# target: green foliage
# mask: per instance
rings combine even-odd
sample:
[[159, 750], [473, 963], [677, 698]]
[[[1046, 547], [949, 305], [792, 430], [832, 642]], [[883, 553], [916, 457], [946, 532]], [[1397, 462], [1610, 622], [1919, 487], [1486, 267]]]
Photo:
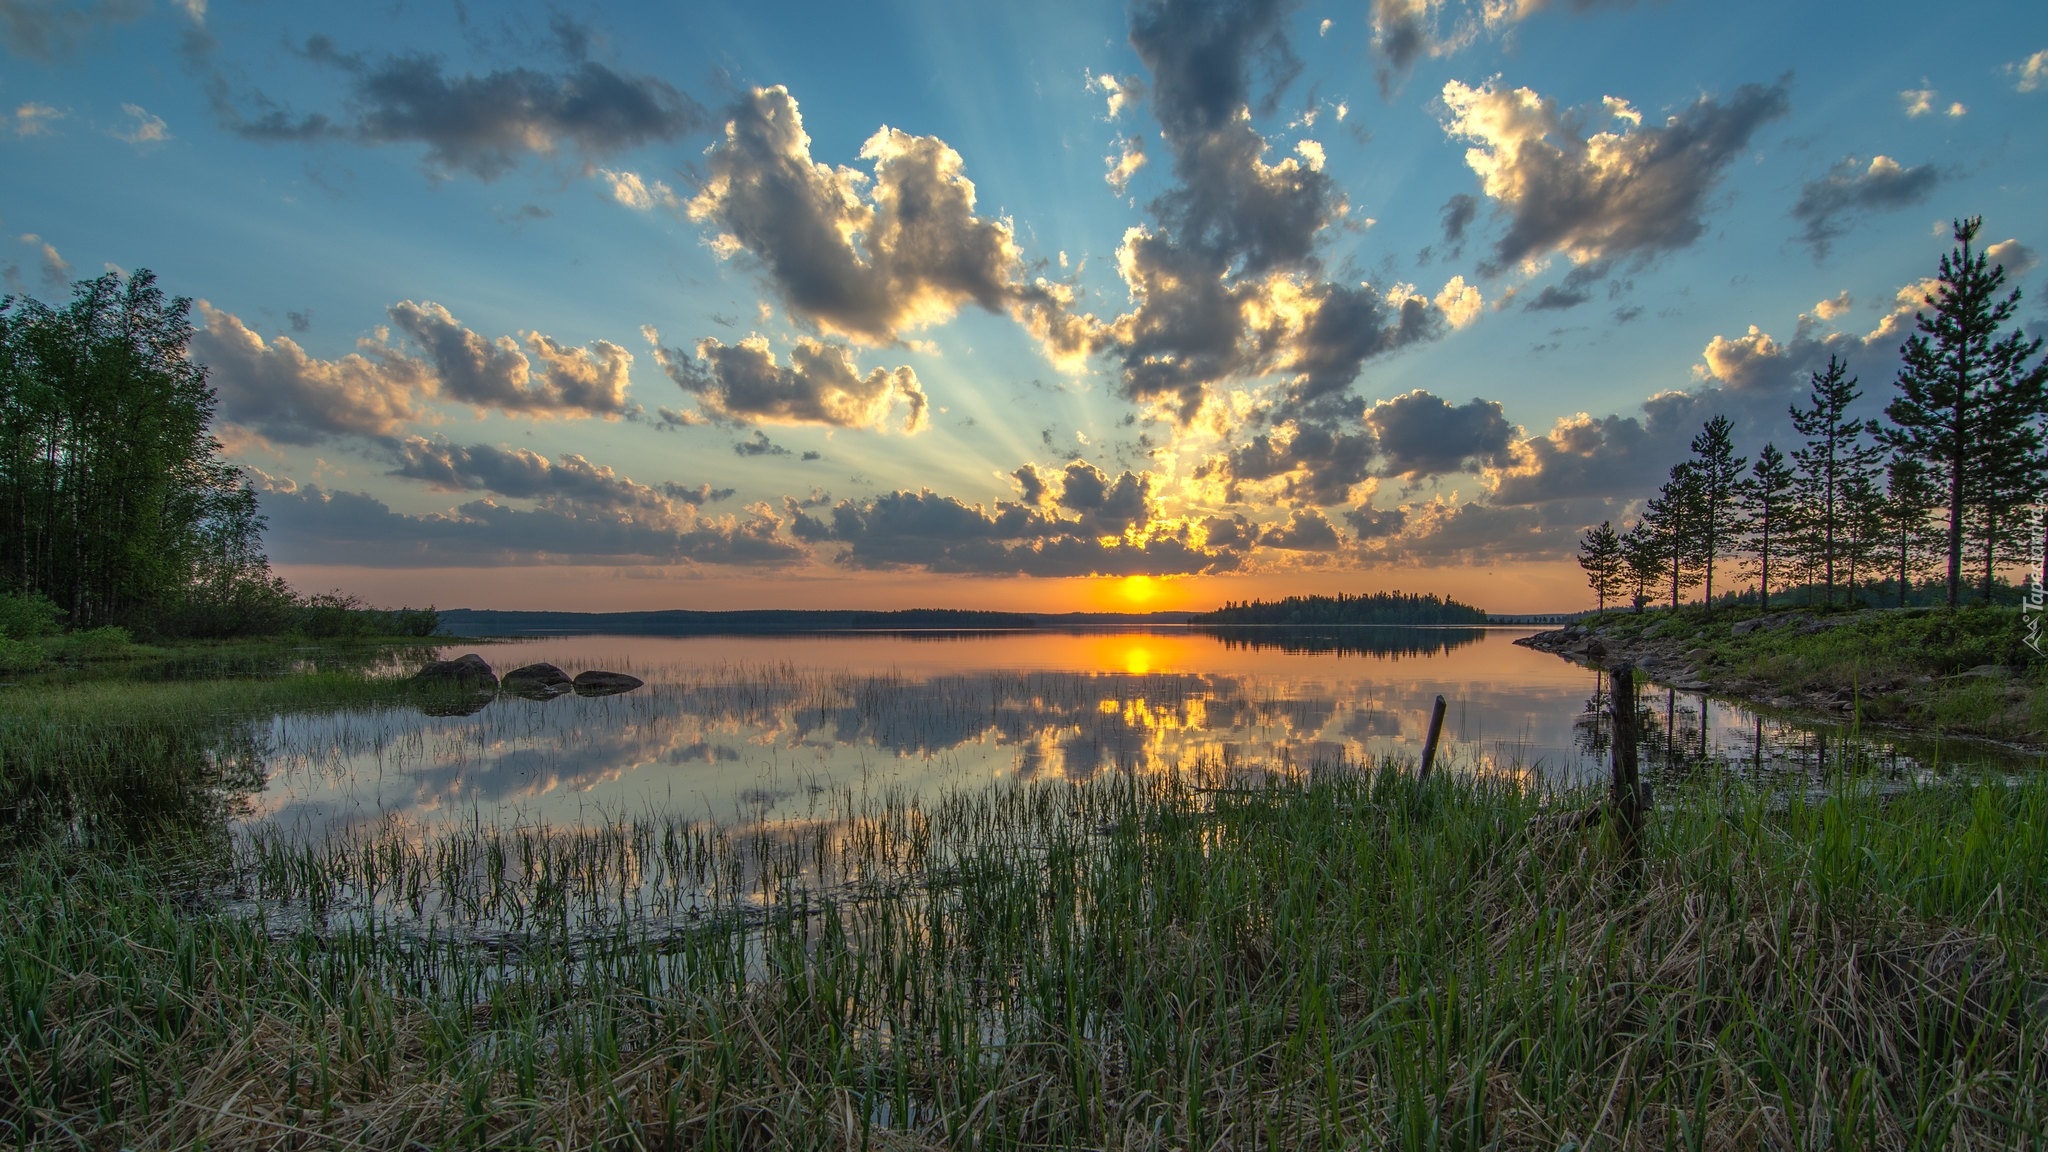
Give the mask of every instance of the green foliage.
[[1965, 546], [1974, 539], [1982, 543], [1986, 592], [1996, 569], [1996, 554], [2017, 544], [2018, 509], [2040, 499], [2044, 465], [2040, 420], [2048, 400], [2048, 374], [2031, 361], [2043, 346], [2040, 339], [2028, 341], [2020, 330], [2002, 331], [2015, 314], [2021, 294], [2016, 289], [2000, 298], [2006, 277], [2004, 269], [1972, 246], [1983, 221], [1977, 217], [1954, 222], [1955, 248], [1940, 260], [1937, 286], [1925, 300], [1931, 310], [1916, 315], [1916, 332], [1901, 349], [1903, 363], [1897, 377], [1898, 395], [1885, 410], [1890, 423], [1880, 431], [1888, 446], [1924, 462], [1947, 510], [1946, 565], [1949, 605], [1959, 604]]
[[223, 588], [243, 579], [267, 577], [256, 542], [261, 526], [253, 493], [209, 432], [215, 401], [202, 369], [186, 354], [193, 331], [186, 298], [167, 298], [144, 269], [125, 279], [115, 272], [76, 284], [70, 304], [56, 309], [31, 298], [0, 301], [0, 544], [0, 570], [9, 573], [16, 591], [46, 595], [63, 609], [73, 628], [119, 623], [153, 627], [156, 615], [197, 586]]
[[1189, 618], [1190, 625], [1262, 625], [1271, 626], [1484, 624], [1486, 619], [1485, 611], [1433, 594], [1410, 594], [1397, 591], [1355, 595], [1341, 593], [1334, 596], [1292, 596], [1271, 604], [1265, 601], [1227, 602], [1223, 608]]
[[1625, 583], [1626, 569], [1622, 540], [1614, 531], [1610, 522], [1604, 521], [1596, 528], [1588, 529], [1582, 538], [1577, 560], [1596, 596], [1596, 610], [1604, 610], [1609, 599], [1619, 599]]
[[2038, 996], [2048, 971], [2038, 927], [2048, 912], [2048, 782], [1931, 782], [1880, 796], [1854, 779], [1819, 799], [1706, 781], [1672, 786], [1647, 827], [1640, 866], [1626, 868], [1601, 831], [1560, 824], [1538, 796], [1497, 781], [1440, 776], [1424, 786], [1392, 767], [1305, 779], [1187, 774], [1000, 785], [941, 798], [849, 797], [821, 835], [788, 838], [656, 813], [580, 829], [379, 829], [314, 845], [261, 837], [229, 853], [190, 846], [94, 855], [51, 844], [15, 855], [0, 905], [0, 1122], [17, 1142], [106, 1146], [627, 1147], [1206, 1147], [1351, 1148], [1556, 1148], [1747, 1147], [1972, 1147], [2013, 1147], [2048, 1120]]
[[39, 593], [31, 592], [24, 594], [0, 593], [0, 638], [19, 641], [54, 635], [61, 630], [62, 609], [47, 597]]

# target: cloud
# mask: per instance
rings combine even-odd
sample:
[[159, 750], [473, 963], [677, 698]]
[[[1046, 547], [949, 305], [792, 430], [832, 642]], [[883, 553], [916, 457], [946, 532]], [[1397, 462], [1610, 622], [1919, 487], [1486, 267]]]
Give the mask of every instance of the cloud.
[[2008, 239], [1988, 246], [1984, 251], [1990, 262], [2003, 267], [2008, 277], [2018, 277], [2032, 270], [2039, 262], [2038, 255], [2034, 250], [2014, 239]]
[[1118, 137], [1117, 150], [1106, 158], [1106, 182], [1119, 196], [1124, 194], [1132, 177], [1145, 165], [1147, 158], [1144, 152], [1142, 137]]
[[742, 457], [781, 456], [791, 455], [790, 450], [771, 441], [764, 432], [756, 431], [752, 439], [735, 442], [732, 446], [733, 453]]
[[690, 489], [669, 485], [657, 489], [618, 475], [612, 467], [594, 464], [578, 454], [564, 454], [552, 460], [529, 449], [482, 444], [456, 445], [443, 438], [407, 437], [393, 449], [394, 467], [389, 475], [421, 481], [440, 492], [483, 491], [515, 499], [569, 501], [595, 508], [619, 510], [642, 509], [672, 516], [678, 514], [677, 503], [699, 506], [719, 493], [730, 496], [732, 490]]
[[16, 56], [48, 62], [69, 54], [79, 43], [105, 28], [139, 19], [149, 10], [149, 0], [87, 0], [81, 3], [65, 3], [60, 0], [0, 0], [0, 43]]
[[1142, 78], [1134, 76], [1119, 77], [1111, 74], [1099, 74], [1085, 73], [1087, 90], [1101, 94], [1106, 100], [1106, 118], [1113, 120], [1118, 118], [1127, 107], [1142, 97], [1144, 89]]
[[2048, 86], [2048, 48], [2034, 53], [2021, 62], [2007, 65], [2005, 70], [2016, 77], [2015, 87], [2018, 92], [2032, 92]]
[[1242, 486], [1252, 485], [1260, 495], [1289, 503], [1327, 507], [1351, 501], [1353, 487], [1368, 479], [1378, 449], [1370, 428], [1350, 433], [1324, 423], [1290, 422], [1272, 431], [1259, 434], [1246, 443], [1229, 451], [1217, 464], [1209, 467], [1225, 480], [1227, 498], [1237, 502], [1246, 496]]
[[1480, 202], [1478, 198], [1468, 193], [1456, 193], [1447, 199], [1441, 210], [1441, 220], [1446, 243], [1452, 247], [1453, 256], [1461, 252], [1466, 230], [1476, 218]]
[[1523, 304], [1523, 311], [1568, 310], [1592, 300], [1593, 286], [1609, 272], [1609, 263], [1601, 261], [1572, 267], [1559, 283], [1547, 285], [1535, 296]]
[[132, 122], [126, 127], [111, 130], [110, 134], [123, 142], [138, 146], [162, 143], [172, 138], [165, 121], [136, 104], [124, 103], [122, 109]]
[[1518, 430], [1505, 419], [1501, 403], [1477, 398], [1456, 407], [1426, 391], [1419, 389], [1373, 406], [1364, 417], [1377, 434], [1382, 474], [1418, 480], [1460, 471], [1477, 471], [1480, 467], [1508, 465], [1511, 445]]
[[722, 255], [751, 257], [797, 319], [869, 345], [895, 342], [900, 333], [944, 322], [969, 303], [1001, 315], [1023, 298], [1021, 255], [1007, 221], [981, 218], [975, 211], [976, 195], [960, 155], [942, 141], [884, 127], [865, 141], [859, 156], [873, 165], [871, 174], [813, 161], [797, 103], [785, 87], [757, 88], [731, 107], [722, 137], [705, 155], [705, 181], [687, 207], [691, 218], [719, 229], [711, 245]]
[[673, 210], [681, 207], [682, 202], [668, 185], [660, 180], [646, 181], [634, 172], [599, 169], [599, 174], [605, 181], [614, 200], [629, 208], [644, 211], [659, 207]]
[[[802, 541], [842, 543], [837, 562], [847, 567], [867, 569], [921, 568], [931, 572], [988, 575], [1066, 576], [1229, 572], [1242, 565], [1242, 552], [1204, 539], [1192, 523], [1153, 523], [1120, 536], [1099, 534], [1100, 518], [1059, 516], [1052, 510], [1010, 501], [997, 501], [993, 509], [924, 490], [891, 492], [865, 501], [840, 501], [826, 518], [793, 510], [792, 532]], [[1111, 499], [1121, 479], [1108, 485], [1103, 498]], [[1084, 503], [1093, 496], [1077, 492], [1075, 499]]]
[[1484, 300], [1479, 288], [1466, 283], [1462, 275], [1455, 275], [1448, 281], [1433, 301], [1437, 309], [1453, 329], [1463, 328], [1476, 321], [1483, 311]]
[[708, 337], [696, 343], [696, 356], [660, 345], [658, 331], [646, 329], [658, 363], [678, 385], [695, 396], [707, 416], [739, 424], [804, 424], [881, 430], [897, 423], [906, 434], [922, 431], [928, 424], [928, 401], [912, 367], [859, 371], [847, 344], [798, 338], [787, 365], [779, 364], [765, 336], [751, 336], [732, 346]]
[[26, 101], [15, 108], [7, 124], [8, 134], [22, 138], [54, 134], [54, 125], [68, 115], [65, 110], [49, 105]]
[[539, 416], [589, 415], [616, 418], [632, 411], [625, 398], [633, 355], [609, 341], [597, 340], [587, 350], [565, 346], [538, 331], [525, 334], [525, 351], [510, 337], [490, 339], [463, 326], [440, 304], [406, 300], [387, 310], [393, 323], [421, 347], [433, 365], [441, 396], [478, 407]]
[[1899, 94], [1902, 109], [1909, 118], [1917, 117], [1930, 113], [1933, 108], [1933, 101], [1937, 94], [1933, 88], [1903, 89]]
[[431, 369], [391, 345], [387, 329], [357, 341], [356, 351], [333, 361], [314, 359], [288, 337], [279, 336], [267, 342], [233, 315], [200, 300], [197, 305], [202, 322], [191, 343], [192, 358], [208, 368], [222, 419], [253, 429], [280, 443], [311, 444], [337, 436], [389, 437], [427, 415], [420, 403], [434, 391]]
[[1333, 552], [1339, 548], [1341, 540], [1335, 528], [1321, 512], [1313, 508], [1294, 510], [1285, 524], [1272, 526], [1264, 530], [1258, 538], [1259, 546], [1299, 552]]
[[1078, 513], [1080, 530], [1097, 535], [1122, 536], [1145, 526], [1157, 514], [1152, 498], [1152, 476], [1148, 473], [1124, 472], [1114, 479], [1092, 464], [1078, 460], [1069, 463], [1061, 475], [1061, 489], [1055, 502], [1058, 507]]
[[1691, 245], [1704, 231], [1702, 217], [1715, 184], [1761, 126], [1788, 113], [1786, 81], [1768, 87], [1745, 84], [1724, 101], [1705, 96], [1658, 127], [1644, 127], [1641, 115], [1625, 102], [1609, 96], [1597, 117], [1611, 123], [1611, 129], [1582, 136], [1580, 119], [1592, 113], [1567, 111], [1528, 88], [1505, 89], [1492, 80], [1475, 88], [1453, 80], [1442, 89], [1447, 135], [1472, 141], [1465, 158], [1508, 226], [1494, 247], [1488, 274], [1559, 251], [1580, 265], [1626, 258], [1644, 260]]
[[24, 233], [19, 238], [21, 243], [37, 250], [40, 277], [45, 287], [53, 291], [61, 290], [71, 282], [73, 269], [71, 265], [65, 261], [55, 247], [34, 233]]
[[706, 118], [700, 105], [659, 79], [621, 72], [581, 57], [560, 74], [513, 67], [481, 74], [447, 74], [439, 57], [416, 53], [377, 59], [341, 52], [327, 37], [314, 36], [304, 44], [303, 57], [345, 73], [351, 83], [348, 113], [295, 115], [259, 93], [251, 96], [255, 114], [238, 109], [219, 76], [213, 83], [214, 105], [225, 126], [247, 138], [266, 141], [343, 141], [361, 144], [421, 144], [428, 169], [440, 174], [464, 172], [491, 181], [532, 155], [549, 158], [573, 151], [586, 164], [650, 143], [670, 141], [702, 129]]
[[748, 518], [703, 516], [694, 505], [678, 500], [663, 508], [641, 506], [623, 509], [564, 498], [545, 499], [533, 508], [518, 508], [482, 498], [440, 513], [398, 513], [373, 495], [278, 483], [258, 496], [269, 522], [265, 547], [273, 560], [286, 563], [354, 564], [393, 568], [440, 566], [475, 567], [526, 564], [641, 563], [784, 567], [806, 560], [808, 550], [779, 536], [780, 520], [757, 509]]
[[1847, 157], [1837, 163], [1826, 176], [1806, 183], [1790, 215], [1803, 223], [1802, 240], [1821, 258], [1826, 256], [1833, 241], [1847, 233], [1850, 219], [1865, 212], [1890, 211], [1925, 202], [1943, 177], [1931, 163], [1905, 169], [1889, 156], [1876, 155], [1865, 168], [1857, 158]]

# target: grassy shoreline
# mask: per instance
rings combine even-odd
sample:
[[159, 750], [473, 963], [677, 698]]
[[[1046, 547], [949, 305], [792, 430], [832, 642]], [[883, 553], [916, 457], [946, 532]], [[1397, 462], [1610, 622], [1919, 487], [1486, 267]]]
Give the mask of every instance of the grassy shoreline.
[[[1880, 798], [1847, 778], [1824, 800], [1769, 795], [1708, 777], [1666, 787], [1635, 874], [1600, 831], [1560, 833], [1543, 798], [1496, 780], [1438, 778], [1426, 784], [1394, 765], [1304, 779], [1190, 774], [1001, 786], [934, 798], [845, 796], [837, 822], [771, 829], [645, 821], [571, 834], [528, 829], [463, 839], [375, 836], [313, 848], [251, 847], [229, 862], [46, 846], [16, 855], [0, 884], [0, 1135], [51, 1146], [950, 1147], [1670, 1147], [2007, 1145], [2048, 1136], [2048, 944], [2048, 782], [1943, 782]], [[689, 889], [694, 914], [672, 923], [588, 913]], [[464, 936], [463, 917], [521, 923], [516, 948]], [[258, 892], [296, 917], [253, 918], [220, 901]]]
[[1858, 610], [1721, 608], [1710, 614], [1691, 606], [1677, 610], [1615, 611], [1592, 615], [1567, 628], [1540, 633], [1519, 643], [1597, 667], [1629, 660], [1658, 682], [1778, 708], [1802, 710], [1874, 727], [1987, 740], [2029, 752], [2048, 751], [2048, 660], [2028, 646], [2024, 612], [2013, 608]]

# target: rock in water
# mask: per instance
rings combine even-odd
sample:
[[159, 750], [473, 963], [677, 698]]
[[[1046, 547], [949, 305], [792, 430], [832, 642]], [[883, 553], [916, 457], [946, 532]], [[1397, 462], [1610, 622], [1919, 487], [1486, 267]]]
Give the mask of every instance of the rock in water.
[[505, 674], [500, 683], [504, 690], [528, 699], [541, 700], [551, 699], [571, 691], [572, 682], [569, 676], [558, 667], [547, 663], [536, 663], [515, 669]]
[[416, 684], [431, 686], [451, 686], [477, 688], [496, 688], [499, 682], [491, 666], [475, 653], [470, 653], [453, 660], [429, 662], [413, 679]]
[[573, 681], [573, 688], [576, 694], [587, 697], [604, 696], [632, 691], [643, 685], [643, 680], [628, 674], [599, 670], [588, 670], [577, 675]]

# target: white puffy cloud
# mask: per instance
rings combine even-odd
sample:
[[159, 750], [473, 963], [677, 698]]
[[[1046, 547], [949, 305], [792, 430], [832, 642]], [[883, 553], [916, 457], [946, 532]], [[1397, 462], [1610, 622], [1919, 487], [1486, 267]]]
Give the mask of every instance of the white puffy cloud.
[[2048, 86], [2048, 48], [2033, 53], [2023, 61], [2015, 64], [2007, 65], [2007, 71], [2016, 77], [2015, 88], [2021, 92], [2032, 92]]
[[1481, 315], [1484, 307], [1484, 300], [1479, 288], [1467, 283], [1462, 275], [1455, 275], [1444, 286], [1434, 299], [1435, 306], [1452, 328], [1456, 329], [1468, 326]]
[[920, 432], [928, 425], [928, 401], [912, 367], [859, 371], [846, 344], [799, 338], [786, 365], [778, 363], [767, 339], [756, 334], [730, 346], [709, 338], [698, 341], [695, 355], [661, 346], [658, 331], [646, 330], [657, 360], [677, 384], [694, 395], [705, 414], [716, 419], [745, 424], [802, 424], [882, 430], [896, 424], [906, 433]]
[[307, 444], [338, 436], [388, 437], [429, 415], [422, 404], [435, 387], [430, 368], [392, 345], [386, 329], [357, 341], [357, 350], [333, 361], [314, 358], [287, 336], [266, 340], [235, 316], [202, 300], [197, 303], [201, 324], [191, 343], [191, 356], [209, 369], [222, 419], [254, 430], [277, 442]]
[[445, 398], [505, 412], [541, 416], [591, 415], [617, 418], [631, 411], [626, 398], [632, 354], [611, 341], [597, 340], [587, 349], [566, 346], [539, 332], [525, 333], [524, 349], [511, 337], [488, 338], [462, 325], [445, 307], [432, 302], [416, 303], [407, 299], [388, 309], [392, 322], [424, 350], [434, 367], [440, 394]]

